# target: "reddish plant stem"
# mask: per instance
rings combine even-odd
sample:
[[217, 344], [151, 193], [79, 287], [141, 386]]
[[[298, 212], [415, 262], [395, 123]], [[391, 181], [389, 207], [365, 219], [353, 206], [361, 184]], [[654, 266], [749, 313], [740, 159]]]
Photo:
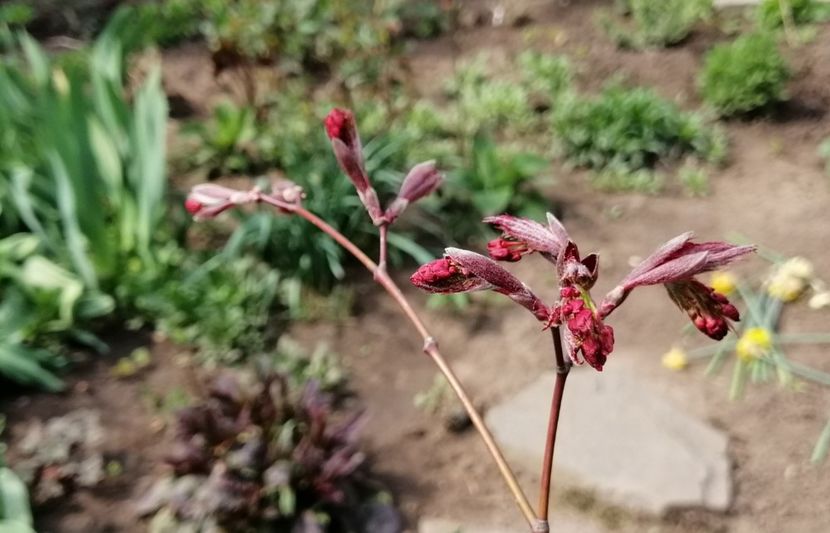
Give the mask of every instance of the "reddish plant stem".
[[385, 272], [387, 269], [387, 259], [388, 237], [388, 224], [384, 223], [379, 226], [379, 247], [380, 245], [379, 255], [378, 268]]
[[547, 525], [552, 480], [553, 458], [560, 412], [567, 377], [571, 366], [570, 362], [565, 359], [562, 346], [560, 331], [558, 327], [551, 328], [556, 362], [556, 378], [552, 397], [543, 463], [539, 502], [537, 512], [539, 519]]
[[283, 210], [293, 212], [314, 225], [332, 238], [349, 252], [371, 272], [376, 280], [396, 302], [424, 340], [423, 350], [433, 361], [439, 369], [462, 404], [498, 468], [525, 519], [533, 532], [545, 532], [547, 527], [540, 529], [542, 523], [535, 515], [527, 497], [481, 416], [453, 371], [438, 348], [437, 342], [427, 329], [397, 285], [389, 276], [387, 272], [383, 270], [352, 242], [337, 230], [313, 213], [300, 206], [285, 203], [263, 194], [262, 200]]

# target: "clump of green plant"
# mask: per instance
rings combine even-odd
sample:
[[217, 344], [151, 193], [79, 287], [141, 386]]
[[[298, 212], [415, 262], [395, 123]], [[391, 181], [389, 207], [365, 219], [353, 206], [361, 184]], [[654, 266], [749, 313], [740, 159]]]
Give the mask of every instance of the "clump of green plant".
[[358, 449], [357, 438], [361, 416], [352, 416], [336, 423], [331, 400], [312, 383], [301, 390], [290, 388], [285, 379], [273, 374], [260, 378], [222, 374], [213, 381], [208, 397], [198, 404], [181, 410], [177, 415], [175, 442], [167, 459], [173, 472], [154, 486], [140, 506], [144, 515], [153, 515], [151, 526], [154, 530], [180, 530], [184, 528], [203, 531], [219, 528], [235, 531], [322, 531], [401, 531], [400, 517], [366, 475], [365, 455]]
[[[561, 151], [570, 164], [590, 168], [609, 175], [625, 176], [645, 170], [653, 170], [657, 165], [675, 161], [680, 157], [689, 156], [716, 163], [724, 157], [725, 141], [722, 134], [697, 114], [682, 111], [677, 105], [658, 96], [654, 91], [644, 88], [626, 88], [618, 84], [608, 85], [597, 97], [572, 96], [556, 108], [553, 114], [553, 129], [557, 135]], [[641, 183], [643, 179], [637, 178], [633, 183]], [[650, 188], [653, 180], [647, 179]]]
[[100, 349], [102, 344], [88, 332], [92, 321], [113, 311], [112, 293], [125, 272], [124, 264], [135, 256], [151, 262], [155, 245], [165, 233], [165, 135], [167, 108], [158, 70], [152, 70], [129, 99], [124, 84], [125, 55], [140, 42], [129, 11], [120, 11], [90, 48], [79, 52], [66, 64], [51, 58], [28, 34], [15, 35], [15, 47], [0, 65], [0, 177], [0, 238], [4, 238], [3, 271], [0, 275], [4, 337], [0, 366], [7, 376], [55, 389], [55, 380], [33, 374], [40, 363], [60, 360], [40, 349], [60, 340], [78, 340]]
[[127, 264], [128, 274], [117, 292], [125, 308], [132, 317], [130, 323], [134, 328], [149, 324], [178, 344], [196, 346], [200, 359], [228, 364], [238, 362], [246, 356], [270, 352], [278, 339], [281, 324], [278, 318], [281, 308], [279, 274], [261, 262], [249, 257], [235, 259], [220, 255], [203, 264], [196, 254], [190, 254], [176, 246], [159, 249], [155, 262], [145, 263], [137, 258]]
[[483, 215], [513, 210], [529, 217], [543, 215], [545, 202], [533, 185], [551, 164], [547, 159], [531, 152], [499, 149], [488, 135], [480, 134], [474, 137], [468, 159], [458, 171], [450, 175], [440, 197], [440, 210], [448, 219], [448, 225], [454, 229], [450, 234], [455, 233], [462, 237], [481, 236], [479, 217], [470, 217], [469, 206], [473, 207], [476, 213]]
[[85, 409], [79, 409], [63, 416], [52, 418], [45, 422], [38, 420], [33, 421], [18, 445], [22, 458], [16, 463], [16, 469], [32, 490], [32, 499], [39, 505], [61, 497], [78, 487], [95, 487], [106, 475], [106, 467], [102, 448], [104, 436], [100, 421], [100, 416], [97, 412]]
[[732, 42], [716, 46], [705, 56], [698, 82], [703, 100], [723, 116], [731, 116], [747, 113], [769, 106], [786, 98], [786, 85], [791, 75], [787, 62], [780, 52], [778, 44], [774, 36], [766, 33], [754, 33], [741, 36]]
[[60, 390], [63, 384], [51, 371], [66, 364], [58, 340], [68, 338], [100, 350], [102, 343], [90, 332], [82, 327], [95, 319], [109, 314], [114, 308], [113, 298], [87, 288], [79, 276], [63, 268], [45, 256], [41, 241], [33, 234], [19, 233], [0, 240], [0, 372], [6, 377], [23, 384], [39, 386], [49, 390]]
[[618, 17], [606, 12], [602, 13], [600, 19], [601, 24], [610, 37], [621, 47], [639, 49], [649, 47], [670, 46], [679, 43], [688, 37], [696, 24], [710, 16], [713, 10], [713, 0], [628, 0], [617, 3], [624, 17]]
[[820, 22], [827, 19], [830, 14], [830, 7], [816, 0], [764, 0], [757, 6], [757, 16], [760, 27], [767, 29], [775, 29], [792, 25], [800, 25]]

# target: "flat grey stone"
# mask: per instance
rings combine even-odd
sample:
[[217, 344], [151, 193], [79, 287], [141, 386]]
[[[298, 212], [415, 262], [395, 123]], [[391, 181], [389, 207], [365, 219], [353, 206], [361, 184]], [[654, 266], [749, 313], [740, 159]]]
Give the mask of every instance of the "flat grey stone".
[[[730, 462], [727, 453], [728, 438], [724, 433], [690, 415], [650, 389], [648, 384], [615, 360], [601, 373], [586, 367], [573, 369], [566, 386], [554, 460], [554, 479], [564, 486], [574, 486], [595, 491], [598, 496], [610, 502], [658, 514], [675, 507], [703, 507], [715, 510], [727, 510], [732, 500], [732, 484]], [[528, 472], [538, 472], [541, 464], [551, 395], [555, 378], [554, 373], [546, 373], [519, 393], [489, 411], [486, 418], [497, 440], [512, 459]]]

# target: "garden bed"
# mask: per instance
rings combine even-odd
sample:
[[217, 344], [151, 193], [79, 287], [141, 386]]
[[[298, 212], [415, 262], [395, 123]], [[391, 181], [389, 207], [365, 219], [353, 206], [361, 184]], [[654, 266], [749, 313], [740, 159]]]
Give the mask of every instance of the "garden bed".
[[[602, 256], [604, 272], [599, 294], [625, 275], [632, 255], [643, 256], [668, 237], [691, 229], [704, 239], [741, 237], [788, 256], [805, 255], [820, 273], [830, 276], [830, 186], [816, 148], [830, 133], [830, 26], [823, 24], [810, 42], [786, 51], [795, 75], [788, 87], [789, 100], [771, 112], [724, 122], [731, 149], [725, 166], [709, 170], [711, 195], [692, 199], [673, 187], [660, 196], [596, 192], [585, 171], [554, 167], [554, 178], [542, 191], [547, 201], [561, 207], [562, 217], [574, 238]], [[830, 497], [828, 465], [809, 465], [812, 446], [830, 411], [830, 398], [811, 385], [796, 394], [773, 387], [752, 388], [741, 402], [727, 400], [728, 377], [706, 378], [697, 366], [684, 373], [671, 373], [660, 367], [660, 357], [678, 337], [686, 320], [667, 298], [646, 292], [632, 296], [625, 312], [610, 321], [618, 333], [617, 348], [607, 365], [626, 364], [670, 401], [724, 430], [731, 438], [729, 453], [734, 462], [735, 500], [726, 514], [685, 508], [660, 518], [613, 507], [562, 486], [553, 498], [568, 514], [586, 517], [613, 531], [643, 531], [653, 527], [665, 532], [728, 531], [826, 531], [830, 520], [820, 505]], [[292, 324], [288, 333], [303, 344], [326, 343], [339, 354], [349, 377], [349, 387], [369, 414], [364, 436], [375, 470], [392, 491], [412, 530], [424, 516], [511, 527], [521, 519], [475, 433], [450, 431], [442, 418], [413, 406], [415, 396], [431, 388], [436, 370], [421, 353], [421, 342], [383, 294], [366, 281], [358, 281], [354, 316], [342, 320]], [[160, 401], [179, 390], [188, 395], [199, 394], [198, 374], [169, 342], [152, 343], [152, 366], [131, 377], [117, 381], [112, 375], [113, 363], [147, 338], [126, 333], [112, 342], [113, 354], [72, 370], [65, 394], [30, 394], [6, 401], [11, 448], [31, 419], [55, 417], [84, 406], [98, 410], [106, 433], [105, 450], [123, 469], [94, 489], [77, 491], [68, 499], [37, 513], [38, 531], [145, 531], [135, 518], [134, 505], [162, 465], [170, 433]], [[458, 61], [488, 50], [500, 61], [508, 61], [526, 47], [569, 56], [576, 65], [576, 86], [595, 93], [614, 75], [653, 89], [689, 109], [701, 105], [695, 83], [704, 51], [727, 37], [713, 25], [672, 48], [638, 52], [619, 50], [594, 22], [593, 12], [607, 2], [585, 1], [572, 3], [546, 2], [529, 7], [530, 22], [520, 27], [474, 27], [412, 46], [407, 55], [415, 86], [425, 93], [442, 82]], [[431, 312], [427, 320], [460, 376], [484, 410], [515, 392], [553, 365], [546, 335], [522, 311], [489, 301], [458, 313], [446, 309]], [[195, 43], [165, 52], [165, 88], [197, 110], [209, 109], [223, 90], [207, 72], [206, 51]], [[785, 326], [792, 331], [821, 331], [830, 315], [797, 305], [787, 314]], [[555, 277], [546, 263], [525, 261], [517, 269], [534, 289], [549, 294], [555, 290]], [[795, 358], [830, 372], [827, 350], [808, 346]], [[518, 473], [531, 492], [537, 481], [531, 472]], [[426, 301], [412, 288], [412, 299], [420, 310]], [[361, 272], [349, 272], [349, 279], [361, 280]]]

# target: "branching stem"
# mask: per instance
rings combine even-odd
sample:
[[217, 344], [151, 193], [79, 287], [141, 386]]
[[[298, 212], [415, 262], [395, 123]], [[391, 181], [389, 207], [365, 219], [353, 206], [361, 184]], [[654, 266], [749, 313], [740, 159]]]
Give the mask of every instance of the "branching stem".
[[[482, 439], [488, 452], [492, 457], [529, 526], [533, 532], [547, 532], [547, 525], [537, 518], [527, 497], [480, 414], [439, 349], [436, 341], [394, 281], [389, 277], [388, 273], [372, 260], [350, 240], [329, 224], [313, 213], [298, 205], [286, 203], [267, 195], [262, 195], [261, 200], [282, 210], [291, 212], [303, 218], [331, 237], [351, 254], [372, 273], [374, 278], [396, 302], [424, 340], [424, 351], [433, 361], [439, 369], [460, 401]], [[381, 263], [385, 260], [386, 227], [381, 225]]]

